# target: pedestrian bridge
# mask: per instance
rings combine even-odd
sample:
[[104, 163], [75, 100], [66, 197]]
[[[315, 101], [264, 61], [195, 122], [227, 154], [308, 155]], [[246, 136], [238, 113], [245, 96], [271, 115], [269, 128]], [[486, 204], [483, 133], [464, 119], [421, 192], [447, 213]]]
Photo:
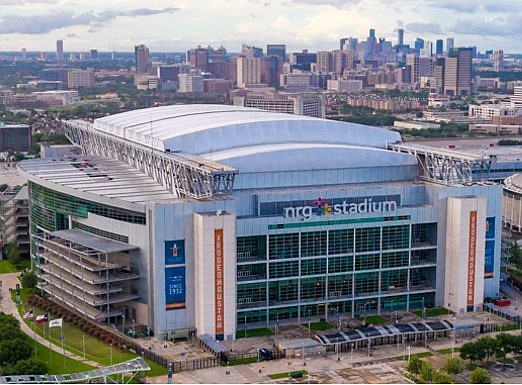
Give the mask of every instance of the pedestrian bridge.
[[141, 371], [147, 371], [151, 369], [146, 362], [140, 356], [131, 360], [114, 365], [102, 368], [81, 372], [69, 374], [51, 375], [22, 375], [0, 376], [0, 384], [46, 384], [69, 383], [90, 383], [96, 379], [101, 379], [105, 383], [128, 383]]

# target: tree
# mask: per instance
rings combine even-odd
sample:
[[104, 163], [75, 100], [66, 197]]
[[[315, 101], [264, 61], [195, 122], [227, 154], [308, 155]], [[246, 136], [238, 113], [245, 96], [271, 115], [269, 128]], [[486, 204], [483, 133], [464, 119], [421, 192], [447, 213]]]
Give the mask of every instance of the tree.
[[509, 263], [515, 266], [518, 270], [522, 269], [522, 251], [520, 247], [517, 242], [512, 242], [511, 245], [508, 250], [509, 258]]
[[490, 384], [491, 382], [491, 378], [489, 374], [486, 370], [481, 368], [477, 368], [470, 373], [470, 383], [473, 384]]
[[418, 356], [414, 355], [412, 356], [411, 356], [406, 368], [410, 373], [415, 374], [419, 374], [420, 371], [422, 366], [422, 362], [419, 358]]
[[14, 338], [0, 341], [0, 362], [5, 363], [8, 365], [15, 365], [18, 361], [23, 360], [30, 358], [32, 353], [32, 349], [30, 343], [24, 338]]
[[[486, 359], [486, 362], [489, 362], [490, 357], [494, 355], [496, 355], [495, 354], [497, 350], [497, 342], [495, 339], [490, 336], [484, 336], [486, 337], [479, 338], [474, 344], [478, 353], [482, 352]], [[484, 358], [483, 356], [482, 359]]]
[[448, 384], [453, 382], [453, 380], [451, 376], [441, 371], [435, 371], [433, 375], [433, 382], [437, 384]]
[[44, 374], [48, 372], [47, 366], [42, 362], [34, 358], [29, 358], [27, 359], [18, 361], [13, 367], [13, 374], [23, 375], [38, 374]]
[[484, 351], [480, 351], [476, 348], [475, 343], [468, 342], [468, 343], [463, 344], [460, 349], [460, 357], [463, 359], [469, 359], [470, 361], [470, 365], [473, 361], [482, 360], [485, 356]]
[[463, 369], [464, 371], [465, 364], [463, 360], [461, 358], [455, 357], [456, 358], [451, 358], [447, 360], [443, 368], [447, 373], [452, 374], [457, 374], [462, 373]]
[[507, 355], [514, 352], [515, 348], [515, 342], [513, 336], [509, 335], [505, 333], [503, 333], [496, 336], [496, 345], [495, 356], [499, 359], [505, 361]]
[[420, 380], [424, 383], [429, 383], [433, 382], [435, 374], [435, 372], [432, 367], [430, 362], [422, 361], [419, 376]]
[[33, 271], [28, 271], [30, 272], [27, 272], [21, 276], [20, 275], [20, 280], [23, 288], [35, 288], [38, 282], [38, 278], [34, 273]]
[[15, 265], [19, 263], [20, 259], [20, 252], [18, 248], [15, 243], [11, 243], [7, 245], [6, 253], [7, 257], [11, 262], [11, 263]]

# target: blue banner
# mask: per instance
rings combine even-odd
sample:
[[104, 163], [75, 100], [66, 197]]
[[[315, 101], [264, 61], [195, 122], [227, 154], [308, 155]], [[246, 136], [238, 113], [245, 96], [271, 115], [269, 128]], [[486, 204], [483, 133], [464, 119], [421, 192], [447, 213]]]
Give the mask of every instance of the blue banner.
[[494, 275], [494, 255], [495, 241], [493, 240], [488, 240], [486, 241], [485, 252], [485, 272], [484, 277], [487, 278], [492, 278]]
[[166, 310], [170, 310], [174, 309], [185, 308], [186, 304], [186, 300], [185, 275], [185, 267], [176, 267], [172, 268], [165, 268], [165, 288], [166, 306]]
[[185, 247], [184, 240], [175, 240], [171, 241], [165, 241], [165, 265], [169, 265], [184, 264], [185, 262]]
[[491, 239], [495, 238], [495, 217], [488, 217], [486, 220], [486, 239]]

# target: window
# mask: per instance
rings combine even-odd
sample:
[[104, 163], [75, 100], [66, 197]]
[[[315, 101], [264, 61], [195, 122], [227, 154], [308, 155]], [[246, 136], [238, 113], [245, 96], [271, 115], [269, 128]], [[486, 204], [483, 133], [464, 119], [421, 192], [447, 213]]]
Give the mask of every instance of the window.
[[327, 236], [326, 231], [320, 231], [318, 232], [307, 232], [301, 234], [301, 255], [305, 257], [308, 256], [317, 256], [326, 255], [326, 242]]
[[336, 257], [329, 257], [328, 268], [328, 272], [331, 273], [338, 273], [342, 272], [353, 271], [353, 256], [338, 256]]
[[383, 250], [400, 249], [409, 248], [409, 225], [403, 225], [401, 226], [396, 226], [384, 227], [382, 230], [382, 246]]
[[269, 236], [269, 259], [276, 259], [297, 258], [299, 251], [299, 233], [294, 233], [292, 234], [277, 234]]
[[299, 275], [299, 261], [287, 261], [285, 262], [275, 262], [269, 264], [269, 278], [271, 279], [276, 278], [291, 277]]
[[345, 254], [353, 252], [353, 247], [354, 239], [353, 241], [354, 229], [341, 229], [339, 230], [333, 230], [329, 231], [329, 237], [328, 252], [330, 255], [335, 254]]
[[361, 229], [356, 229], [356, 252], [378, 251], [380, 248], [380, 228], [365, 228]]
[[380, 255], [378, 254], [371, 254], [369, 255], [356, 255], [355, 258], [355, 269], [356, 271], [365, 270], [372, 270], [379, 269], [380, 267]]
[[310, 275], [325, 274], [326, 272], [326, 258], [323, 258], [319, 259], [306, 259], [301, 261], [301, 275]]

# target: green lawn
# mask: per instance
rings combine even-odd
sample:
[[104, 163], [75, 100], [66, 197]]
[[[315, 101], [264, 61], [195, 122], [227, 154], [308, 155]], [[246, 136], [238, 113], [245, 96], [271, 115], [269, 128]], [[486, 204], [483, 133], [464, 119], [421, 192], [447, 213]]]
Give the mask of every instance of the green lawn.
[[[428, 317], [433, 317], [437, 316], [450, 314], [450, 312], [448, 309], [441, 307], [437, 308], [427, 308], [425, 311], [425, 315], [428, 319]], [[416, 311], [412, 311], [412, 313], [419, 317], [422, 317], [422, 310], [414, 310]]]
[[359, 320], [363, 321], [365, 320], [367, 325], [374, 324], [381, 324], [389, 322], [390, 321], [386, 318], [382, 316], [376, 315], [367, 315], [369, 316], [359, 318]]
[[[420, 352], [422, 353], [412, 354], [409, 356], [418, 356], [416, 357], [421, 358], [433, 356], [433, 353], [429, 352]], [[408, 355], [405, 355], [401, 358], [406, 361], [408, 360]]]
[[256, 363], [257, 361], [257, 357], [249, 357], [251, 358], [233, 359], [229, 360], [228, 365], [223, 363], [222, 362], [222, 366], [229, 366], [242, 365]]
[[[451, 354], [452, 349], [450, 348], [445, 348], [447, 349], [443, 349], [437, 350], [437, 354], [438, 353], [442, 355]], [[454, 348], [454, 352], [459, 352], [460, 350], [460, 348], [456, 347]]]
[[0, 274], [19, 272], [23, 271], [25, 269], [29, 269], [30, 267], [30, 261], [28, 260], [21, 260], [19, 264], [15, 265], [12, 264], [11, 261], [7, 260], [0, 260]]
[[[107, 366], [111, 364], [111, 354], [112, 356], [112, 364], [123, 362], [137, 357], [137, 355], [128, 351], [123, 351], [111, 346], [95, 337], [87, 334], [71, 322], [63, 322], [63, 329], [64, 345], [65, 349], [79, 356], [83, 357], [83, 337], [85, 341], [85, 358], [103, 365]], [[46, 323], [35, 323], [29, 319], [23, 320], [33, 329], [36, 324], [36, 333], [50, 340], [56, 345], [61, 346], [60, 334], [60, 328], [48, 328]], [[148, 376], [157, 376], [167, 374], [167, 369], [151, 361], [145, 360], [152, 369], [145, 374]], [[35, 316], [46, 313], [43, 310], [35, 307], [19, 305], [19, 310], [20, 314], [24, 314], [31, 308], [33, 309]], [[22, 303], [24, 296], [24, 288], [21, 292]], [[50, 319], [57, 318], [51, 315]], [[54, 365], [54, 356], [53, 358], [53, 367]], [[47, 350], [47, 358], [49, 353]]]
[[[254, 337], [269, 336], [274, 334], [272, 330], [267, 328], [259, 328], [257, 329], [247, 329], [246, 333], [246, 337]], [[236, 333], [236, 339], [245, 338], [245, 330], [237, 330]]]
[[[333, 325], [327, 322], [323, 321], [318, 321], [320, 322], [310, 322], [310, 330], [318, 331], [322, 331], [327, 330], [333, 328]], [[307, 323], [303, 325], [307, 327], [308, 327], [308, 323]]]
[[287, 378], [291, 376], [292, 372], [293, 373], [299, 372], [303, 374], [303, 376], [307, 375], [309, 373], [305, 370], [298, 370], [294, 371], [287, 372], [272, 374], [268, 375], [269, 378], [274, 380], [277, 379]]

